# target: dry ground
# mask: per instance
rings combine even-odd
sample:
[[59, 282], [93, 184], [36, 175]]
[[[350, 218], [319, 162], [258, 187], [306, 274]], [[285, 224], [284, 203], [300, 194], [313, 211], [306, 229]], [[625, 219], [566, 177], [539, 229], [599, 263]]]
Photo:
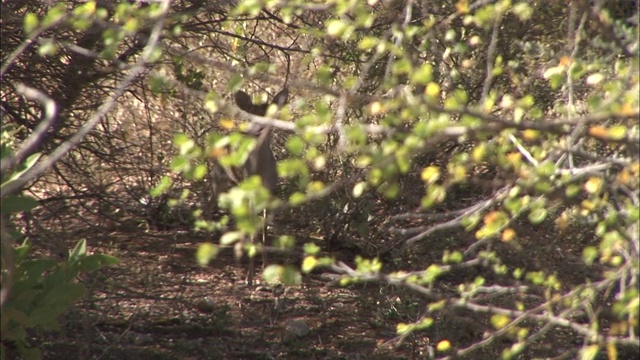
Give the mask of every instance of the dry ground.
[[[359, 285], [349, 289], [337, 287], [321, 274], [306, 276], [302, 285], [285, 289], [246, 285], [243, 275], [246, 261], [240, 264], [235, 259], [230, 248], [222, 251], [209, 267], [196, 266], [194, 255], [198, 242], [205, 240], [201, 236], [187, 233], [140, 233], [112, 232], [98, 235], [79, 230], [72, 238], [86, 237], [91, 251], [111, 254], [120, 258], [120, 263], [87, 276], [83, 280], [90, 290], [88, 296], [64, 318], [63, 332], [42, 334], [33, 338], [37, 342], [41, 341], [45, 359], [77, 358], [84, 359], [276, 359], [398, 359], [415, 357], [426, 349], [429, 339], [423, 338], [396, 348], [380, 345], [394, 338], [395, 323], [402, 320], [397, 312], [393, 311], [393, 297], [372, 285]], [[307, 324], [310, 332], [300, 337], [285, 329], [291, 319]]]
[[[115, 255], [121, 263], [82, 277], [89, 290], [87, 296], [63, 318], [61, 332], [33, 333], [33, 343], [41, 346], [45, 359], [310, 359], [425, 359], [439, 341], [445, 338], [462, 348], [482, 340], [488, 333], [487, 319], [469, 312], [450, 310], [436, 316], [434, 326], [397, 344], [395, 330], [396, 323], [417, 321], [425, 312], [428, 301], [405, 290], [378, 284], [357, 284], [346, 288], [335, 285], [322, 273], [307, 275], [301, 286], [276, 289], [261, 285], [250, 287], [244, 283], [242, 273], [247, 264], [235, 260], [231, 249], [224, 249], [208, 267], [197, 267], [194, 255], [198, 243], [208, 240], [204, 235], [175, 230], [169, 231], [114, 230], [95, 224], [75, 222], [75, 226], [67, 226], [52, 232], [31, 235], [37, 251], [52, 253], [65, 246], [71, 247], [78, 239], [86, 238], [90, 251]], [[589, 269], [581, 264], [580, 252], [584, 244], [576, 240], [561, 242], [551, 227], [528, 227], [517, 229], [521, 236], [518, 247], [498, 243], [496, 248], [505, 263], [530, 269], [543, 269], [556, 273], [567, 286], [598, 276], [598, 269]], [[453, 233], [435, 238], [428, 246], [416, 248], [402, 258], [393, 259], [394, 266], [410, 270], [420, 269], [440, 259], [443, 248], [465, 248], [469, 246], [469, 237]], [[565, 329], [559, 329], [537, 339], [521, 359], [552, 356], [560, 349], [578, 349], [584, 339]], [[460, 272], [449, 274], [438, 283], [439, 292], [455, 294], [456, 284], [482, 276], [489, 282], [507, 284], [509, 279], [499, 278], [485, 269], [466, 269]], [[494, 360], [509, 343], [497, 340], [466, 359]], [[286, 329], [292, 320], [310, 327], [306, 335], [298, 336]], [[527, 305], [533, 307], [543, 301], [542, 297], [528, 296]]]

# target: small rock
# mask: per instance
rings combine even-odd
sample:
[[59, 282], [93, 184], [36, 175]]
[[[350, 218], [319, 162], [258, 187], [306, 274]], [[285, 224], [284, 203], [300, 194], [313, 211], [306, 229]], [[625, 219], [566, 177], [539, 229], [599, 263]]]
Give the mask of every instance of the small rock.
[[197, 301], [195, 305], [197, 309], [201, 311], [206, 313], [210, 313], [214, 311], [215, 307], [215, 303], [214, 303], [213, 299], [207, 296]]
[[299, 320], [291, 319], [286, 322], [286, 326], [285, 327], [287, 331], [299, 337], [303, 337], [307, 335], [308, 334], [310, 330], [308, 325], [303, 321]]

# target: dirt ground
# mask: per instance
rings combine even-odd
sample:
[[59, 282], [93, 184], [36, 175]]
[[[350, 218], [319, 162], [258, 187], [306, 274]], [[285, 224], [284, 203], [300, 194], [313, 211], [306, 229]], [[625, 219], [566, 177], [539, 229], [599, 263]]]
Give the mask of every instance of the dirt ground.
[[[259, 281], [253, 286], [247, 286], [243, 275], [247, 262], [238, 263], [230, 249], [223, 249], [219, 257], [207, 267], [197, 267], [194, 256], [199, 239], [188, 233], [157, 233], [134, 237], [125, 233], [113, 233], [106, 236], [87, 238], [92, 251], [113, 254], [121, 260], [119, 264], [99, 271], [83, 279], [91, 291], [85, 300], [65, 318], [62, 332], [45, 334], [42, 344], [45, 359], [79, 358], [126, 359], [357, 359], [366, 357], [372, 359], [398, 359], [415, 357], [426, 350], [430, 340], [426, 337], [395, 348], [384, 344], [394, 338], [395, 323], [401, 320], [387, 294], [370, 284], [345, 289], [331, 283], [331, 279], [319, 274], [305, 276], [303, 285], [289, 288], [263, 286]], [[306, 335], [297, 334], [286, 328], [298, 324], [310, 328]]]
[[[62, 319], [61, 331], [34, 334], [32, 341], [43, 349], [44, 359], [305, 359], [429, 359], [439, 341], [447, 338], [458, 350], [483, 340], [491, 330], [486, 318], [469, 312], [451, 310], [435, 315], [434, 325], [399, 342], [395, 330], [398, 323], [411, 323], [426, 315], [428, 300], [404, 289], [382, 284], [368, 283], [341, 287], [335, 284], [335, 277], [319, 272], [304, 276], [302, 285], [293, 287], [247, 286], [244, 280], [246, 261], [237, 262], [231, 249], [224, 249], [208, 267], [198, 267], [195, 260], [195, 251], [199, 243], [212, 239], [185, 230], [151, 231], [112, 229], [99, 225], [78, 224], [75, 228], [61, 228], [59, 233], [33, 234], [36, 251], [51, 253], [65, 246], [70, 247], [79, 239], [86, 238], [89, 251], [109, 254], [120, 258], [118, 264], [84, 276], [82, 280], [89, 290], [86, 297]], [[580, 259], [581, 243], [573, 240], [572, 247], [558, 251], [557, 237], [539, 230], [552, 228], [521, 228], [520, 246], [497, 244], [496, 249], [508, 265], [531, 269], [540, 268], [556, 273], [567, 286], [597, 276], [598, 271], [584, 267]], [[439, 261], [445, 248], [468, 248], [470, 239], [462, 234], [450, 234], [424, 247], [414, 249], [400, 258], [394, 258], [386, 270], [407, 269], [424, 269], [426, 264]], [[519, 359], [548, 358], [563, 349], [576, 356], [583, 339], [566, 329], [558, 329], [536, 339]], [[438, 283], [438, 291], [455, 294], [456, 285], [483, 275], [488, 282], [505, 283], [504, 279], [482, 269], [467, 269], [460, 272], [448, 274]], [[486, 360], [499, 358], [501, 351], [512, 344], [508, 339], [504, 342], [498, 339], [465, 358]], [[544, 300], [540, 297], [528, 296], [527, 306], [535, 306]]]

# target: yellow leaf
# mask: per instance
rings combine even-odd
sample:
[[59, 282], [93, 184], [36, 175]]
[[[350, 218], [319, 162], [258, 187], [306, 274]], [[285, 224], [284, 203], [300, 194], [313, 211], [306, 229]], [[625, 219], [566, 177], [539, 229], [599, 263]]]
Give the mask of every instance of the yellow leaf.
[[591, 177], [585, 184], [585, 189], [588, 193], [592, 194], [596, 194], [600, 192], [602, 188], [603, 182], [602, 178], [596, 177]]
[[539, 134], [539, 131], [530, 129], [526, 129], [528, 130], [523, 131], [523, 138], [527, 141], [532, 141], [538, 138]]
[[440, 93], [440, 87], [437, 83], [431, 82], [426, 86], [425, 93], [431, 98], [435, 98], [439, 97]]
[[561, 65], [566, 66], [570, 65], [573, 61], [572, 61], [571, 57], [567, 56], [563, 56], [562, 58], [561, 56], [560, 63]]
[[430, 166], [425, 168], [424, 168], [421, 173], [421, 179], [425, 182], [431, 184], [438, 180], [440, 176], [440, 170], [438, 167], [434, 166]]
[[614, 126], [609, 129], [609, 138], [613, 140], [621, 140], [625, 138], [627, 133], [627, 128], [626, 126], [618, 125], [619, 126]]
[[525, 167], [521, 167], [518, 171], [518, 175], [521, 179], [525, 180], [530, 178], [532, 174], [532, 173], [530, 169]]
[[507, 159], [511, 165], [515, 167], [520, 164], [522, 156], [521, 153], [517, 152], [512, 152], [507, 155]]
[[465, 179], [467, 175], [467, 171], [465, 167], [463, 166], [456, 166], [451, 169], [450, 168], [450, 172], [453, 176], [453, 182], [457, 182], [461, 181]]
[[239, 41], [238, 38], [234, 38], [234, 40], [232, 42], [232, 49], [233, 53], [236, 53], [237, 51]]
[[401, 335], [406, 333], [410, 330], [410, 326], [404, 323], [398, 323], [396, 329], [397, 334]]
[[462, 14], [469, 12], [469, 9], [468, 0], [459, 0], [455, 5], [457, 11]]
[[569, 217], [566, 212], [563, 212], [555, 221], [556, 227], [561, 231], [563, 231], [567, 229], [569, 225]]
[[382, 113], [383, 112], [383, 108], [381, 103], [377, 101], [370, 104], [370, 113], [373, 115], [378, 115]]
[[516, 233], [513, 229], [509, 228], [506, 228], [502, 233], [502, 239], [504, 242], [508, 242], [512, 240], [516, 237], [517, 234]]
[[[619, 336], [623, 336], [627, 334], [628, 333], [630, 324], [624, 321], [620, 321], [622, 322], [615, 322], [611, 324], [609, 332], [610, 335]], [[632, 325], [635, 321], [632, 321], [631, 327]]]
[[604, 76], [600, 73], [590, 74], [586, 79], [586, 83], [589, 85], [595, 85], [601, 82], [604, 78]]
[[619, 182], [624, 185], [628, 185], [631, 179], [630, 173], [628, 169], [629, 168], [625, 168], [618, 174], [617, 178], [618, 182]]
[[616, 360], [618, 359], [616, 346], [615, 345], [613, 342], [608, 342], [606, 347], [607, 347], [608, 360]]
[[306, 273], [308, 273], [314, 269], [318, 263], [318, 261], [315, 257], [311, 256], [307, 256], [303, 261], [302, 267], [302, 271]]
[[493, 327], [498, 330], [503, 328], [509, 324], [511, 320], [510, 320], [509, 316], [496, 314], [491, 317], [490, 321]]
[[591, 360], [595, 359], [599, 351], [599, 346], [597, 345], [590, 345], [590, 346], [582, 348], [580, 351], [580, 360]]
[[581, 204], [582, 209], [589, 211], [593, 211], [596, 207], [596, 205], [593, 201], [586, 199], [582, 201]]
[[543, 73], [543, 77], [546, 79], [550, 79], [552, 77], [557, 75], [561, 75], [565, 70], [565, 66], [561, 65], [557, 65], [559, 66], [552, 67], [548, 69]]
[[481, 143], [473, 149], [472, 156], [473, 160], [476, 162], [480, 162], [483, 158], [486, 152], [487, 148], [486, 143]]
[[502, 213], [500, 212], [495, 211], [488, 213], [484, 218], [484, 223], [487, 225], [489, 225], [493, 223], [500, 217]]
[[216, 159], [226, 154], [226, 149], [222, 147], [214, 147], [209, 150], [207, 156], [211, 159]]
[[222, 119], [219, 121], [219, 125], [224, 129], [227, 130], [231, 130], [235, 127], [235, 123], [233, 120], [227, 119]]
[[325, 186], [325, 185], [323, 182], [319, 181], [314, 181], [310, 183], [309, 183], [307, 187], [308, 191], [312, 193], [316, 193], [321, 191], [324, 190]]
[[633, 105], [629, 103], [624, 103], [626, 104], [623, 104], [620, 110], [620, 114], [623, 115], [631, 115], [636, 114], [637, 117], [637, 106], [633, 106]]
[[475, 237], [478, 239], [482, 239], [492, 234], [492, 232], [485, 226], [483, 227], [477, 231], [476, 230]]
[[589, 129], [589, 135], [590, 135], [597, 138], [607, 138], [609, 134], [609, 132], [607, 128], [600, 126], [594, 126]]
[[442, 352], [449, 350], [451, 348], [451, 344], [450, 341], [446, 340], [442, 340], [437, 344], [437, 348], [436, 346], [437, 351]]

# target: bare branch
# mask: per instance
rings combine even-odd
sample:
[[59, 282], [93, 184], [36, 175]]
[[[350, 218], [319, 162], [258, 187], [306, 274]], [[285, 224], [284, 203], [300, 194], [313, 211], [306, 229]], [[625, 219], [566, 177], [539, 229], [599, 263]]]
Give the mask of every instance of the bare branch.
[[51, 127], [57, 118], [58, 111], [58, 107], [54, 100], [39, 90], [29, 87], [23, 84], [16, 85], [16, 91], [29, 99], [39, 102], [44, 108], [43, 120], [38, 125], [34, 131], [23, 143], [20, 148], [13, 157], [2, 159], [0, 165], [0, 170], [5, 171], [10, 168], [21, 162], [28, 156], [32, 154], [41, 144], [47, 132]]

